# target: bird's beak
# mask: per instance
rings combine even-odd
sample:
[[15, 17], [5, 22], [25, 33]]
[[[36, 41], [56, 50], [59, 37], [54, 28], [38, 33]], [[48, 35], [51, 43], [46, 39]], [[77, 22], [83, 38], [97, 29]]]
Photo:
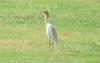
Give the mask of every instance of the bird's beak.
[[43, 13], [45, 11], [42, 10], [39, 12]]
[[42, 12], [41, 10], [40, 13]]
[[44, 11], [42, 10], [39, 12], [43, 15], [44, 15]]

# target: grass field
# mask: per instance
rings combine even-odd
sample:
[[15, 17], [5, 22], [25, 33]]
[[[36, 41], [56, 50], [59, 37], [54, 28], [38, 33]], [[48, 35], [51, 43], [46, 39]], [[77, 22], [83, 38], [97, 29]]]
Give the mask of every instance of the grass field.
[[[100, 1], [98, 0], [0, 0], [0, 63], [100, 63]], [[50, 16], [49, 21], [54, 25], [55, 25], [58, 35], [59, 39], [59, 41], [55, 46], [55, 51], [53, 48], [49, 50], [48, 45], [48, 38], [46, 34], [43, 18], [43, 17], [40, 12], [42, 9], [46, 8], [50, 10]]]

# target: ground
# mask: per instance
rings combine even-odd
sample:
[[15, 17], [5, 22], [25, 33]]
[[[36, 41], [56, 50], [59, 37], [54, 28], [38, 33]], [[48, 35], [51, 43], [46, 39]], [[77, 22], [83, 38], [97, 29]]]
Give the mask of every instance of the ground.
[[[48, 0], [50, 1], [46, 0], [0, 0], [0, 63], [100, 63], [100, 20], [100, 1], [98, 0]], [[40, 11], [44, 9], [48, 9], [50, 11], [50, 15], [49, 22], [55, 26], [59, 39], [59, 41], [56, 45], [55, 43], [55, 48], [51, 47], [53, 48], [49, 49], [48, 44], [49, 44], [47, 35], [46, 34], [44, 22], [43, 17]]]

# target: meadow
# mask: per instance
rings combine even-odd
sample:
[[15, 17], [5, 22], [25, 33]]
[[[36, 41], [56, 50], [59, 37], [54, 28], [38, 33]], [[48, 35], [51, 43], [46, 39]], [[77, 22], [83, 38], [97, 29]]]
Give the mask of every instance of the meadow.
[[[0, 0], [0, 63], [100, 63], [100, 1], [98, 0]], [[55, 43], [55, 49], [53, 48], [49, 49], [48, 44], [49, 44], [47, 35], [46, 34], [44, 22], [44, 18], [41, 13], [40, 11], [44, 9], [48, 9], [50, 11], [50, 15], [49, 22], [53, 24], [55, 27], [56, 28], [59, 39], [59, 41], [56, 45]]]

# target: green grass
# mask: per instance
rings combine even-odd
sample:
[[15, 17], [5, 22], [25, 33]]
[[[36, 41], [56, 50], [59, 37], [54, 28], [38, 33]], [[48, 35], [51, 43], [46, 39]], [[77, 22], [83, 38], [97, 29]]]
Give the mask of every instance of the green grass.
[[[46, 0], [0, 0], [0, 63], [100, 63], [100, 20], [100, 1], [98, 0], [48, 0], [50, 1]], [[48, 45], [48, 38], [46, 34], [43, 18], [43, 17], [40, 12], [42, 9], [46, 8], [50, 10], [50, 16], [49, 20], [56, 28], [58, 34], [59, 40], [58, 44], [55, 45], [55, 51], [53, 48], [49, 50]]]

